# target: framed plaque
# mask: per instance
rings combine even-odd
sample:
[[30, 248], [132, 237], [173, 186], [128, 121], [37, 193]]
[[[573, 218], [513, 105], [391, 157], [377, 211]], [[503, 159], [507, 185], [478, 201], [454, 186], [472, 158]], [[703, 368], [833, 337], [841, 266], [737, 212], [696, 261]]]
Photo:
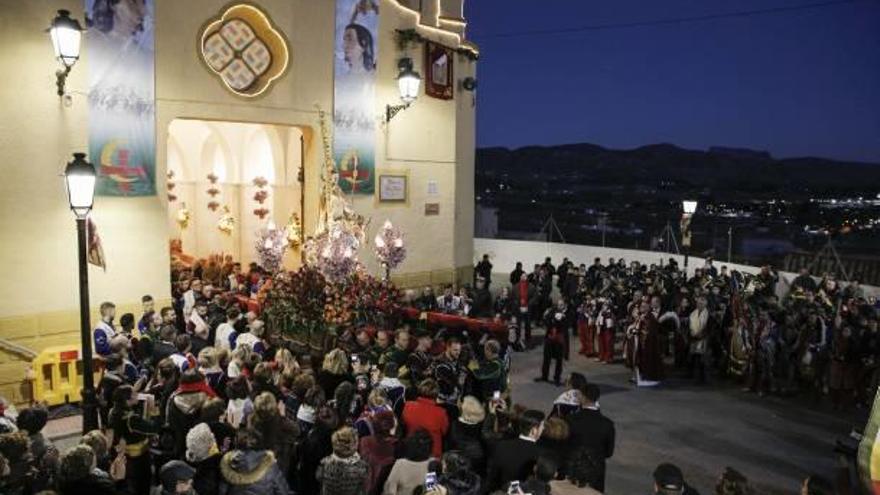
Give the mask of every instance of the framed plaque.
[[408, 200], [408, 175], [404, 173], [380, 173], [378, 175], [378, 201], [381, 203], [406, 203]]

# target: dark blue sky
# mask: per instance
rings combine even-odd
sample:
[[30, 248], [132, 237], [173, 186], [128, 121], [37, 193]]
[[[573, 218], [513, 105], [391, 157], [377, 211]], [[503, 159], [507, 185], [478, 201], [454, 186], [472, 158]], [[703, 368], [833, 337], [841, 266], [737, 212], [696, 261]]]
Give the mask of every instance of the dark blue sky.
[[772, 14], [689, 23], [537, 36], [492, 37], [504, 33], [645, 21], [817, 3], [810, 0], [466, 0], [469, 37], [480, 45], [482, 53], [478, 68], [478, 146], [512, 146], [589, 142], [613, 148], [628, 148], [665, 141], [695, 150], [720, 145], [769, 150], [775, 157], [816, 156], [880, 163], [880, 0], [864, 0], [846, 4]]

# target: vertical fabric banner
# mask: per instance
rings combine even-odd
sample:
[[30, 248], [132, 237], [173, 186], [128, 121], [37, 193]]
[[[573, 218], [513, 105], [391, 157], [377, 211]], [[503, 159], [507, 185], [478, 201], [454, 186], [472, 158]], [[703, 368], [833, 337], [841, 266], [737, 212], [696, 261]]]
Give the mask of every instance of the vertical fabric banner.
[[89, 28], [85, 37], [84, 49], [88, 51], [89, 77], [88, 106], [89, 110], [89, 156], [97, 168], [98, 176], [95, 194], [105, 196], [147, 196], [156, 194], [155, 179], [155, 100], [154, 77], [154, 0], [85, 0], [86, 21]]
[[379, 14], [378, 0], [337, 0], [336, 6], [334, 64], [335, 75], [334, 98], [334, 158], [337, 163], [340, 187], [344, 193], [373, 194], [375, 186], [375, 130], [376, 126], [375, 95], [376, 62], [378, 58], [378, 36]]

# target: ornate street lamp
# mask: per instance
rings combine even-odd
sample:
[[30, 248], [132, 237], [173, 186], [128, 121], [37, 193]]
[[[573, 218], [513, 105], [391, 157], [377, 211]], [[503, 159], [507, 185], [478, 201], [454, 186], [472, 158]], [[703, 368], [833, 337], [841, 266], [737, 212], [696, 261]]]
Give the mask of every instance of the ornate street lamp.
[[78, 60], [80, 55], [81, 41], [83, 29], [77, 20], [70, 17], [70, 11], [61, 9], [53, 20], [48, 30], [52, 42], [55, 58], [61, 62], [65, 69], [56, 70], [56, 83], [58, 96], [63, 96], [66, 79], [73, 66]]
[[406, 57], [401, 59], [398, 64], [399, 73], [397, 80], [401, 99], [404, 104], [393, 106], [387, 104], [386, 111], [386, 122], [389, 122], [399, 112], [407, 108], [418, 98], [421, 81], [421, 77], [419, 73], [414, 70], [412, 59]]
[[698, 204], [697, 200], [682, 200], [682, 206], [683, 210], [680, 227], [682, 238], [682, 246], [685, 251], [684, 267], [685, 275], [687, 274], [687, 270], [690, 247], [691, 247], [691, 234], [690, 225], [692, 217], [696, 211]]
[[96, 172], [94, 166], [86, 160], [86, 153], [74, 153], [74, 159], [67, 164], [64, 175], [70, 209], [75, 213], [77, 229], [80, 308], [80, 324], [83, 371], [82, 407], [83, 413], [83, 434], [98, 428], [97, 403], [94, 384], [93, 373], [88, 274], [87, 255], [87, 234], [86, 230], [88, 215], [93, 205], [96, 180]]

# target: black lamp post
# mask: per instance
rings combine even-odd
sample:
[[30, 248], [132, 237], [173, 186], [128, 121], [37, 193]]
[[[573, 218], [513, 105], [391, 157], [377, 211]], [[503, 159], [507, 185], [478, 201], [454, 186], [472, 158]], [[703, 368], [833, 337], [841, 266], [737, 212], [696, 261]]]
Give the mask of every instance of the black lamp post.
[[86, 153], [73, 153], [74, 160], [68, 163], [65, 172], [65, 181], [70, 207], [76, 218], [78, 245], [79, 291], [80, 297], [80, 323], [83, 372], [82, 404], [83, 416], [83, 434], [99, 427], [96, 395], [93, 376], [92, 350], [87, 255], [87, 234], [86, 230], [88, 215], [93, 205], [96, 177], [95, 167], [86, 160]]

